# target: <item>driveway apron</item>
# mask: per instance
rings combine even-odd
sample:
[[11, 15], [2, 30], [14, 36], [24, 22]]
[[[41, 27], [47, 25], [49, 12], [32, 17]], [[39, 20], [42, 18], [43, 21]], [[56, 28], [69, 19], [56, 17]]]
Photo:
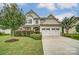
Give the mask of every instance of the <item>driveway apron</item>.
[[77, 40], [76, 40], [69, 38], [58, 36], [43, 36], [42, 39], [43, 46], [44, 54], [47, 55], [79, 55], [79, 41]]

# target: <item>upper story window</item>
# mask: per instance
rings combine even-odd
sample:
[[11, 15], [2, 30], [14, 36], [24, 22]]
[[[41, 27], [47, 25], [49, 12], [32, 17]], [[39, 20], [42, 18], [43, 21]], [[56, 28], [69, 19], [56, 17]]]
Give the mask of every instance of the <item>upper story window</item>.
[[32, 19], [32, 17], [27, 17], [27, 21], [26, 19], [27, 24], [32, 24], [33, 17]]
[[36, 20], [36, 24], [38, 24], [38, 20]]

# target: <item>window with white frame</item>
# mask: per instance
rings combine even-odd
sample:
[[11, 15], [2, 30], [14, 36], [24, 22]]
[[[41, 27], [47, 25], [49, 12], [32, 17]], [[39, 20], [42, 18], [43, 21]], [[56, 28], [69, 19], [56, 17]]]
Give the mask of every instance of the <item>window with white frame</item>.
[[27, 17], [26, 21], [28, 25], [29, 24], [33, 24], [32, 23], [33, 18], [31, 17]]
[[38, 20], [36, 20], [36, 24], [38, 24]]

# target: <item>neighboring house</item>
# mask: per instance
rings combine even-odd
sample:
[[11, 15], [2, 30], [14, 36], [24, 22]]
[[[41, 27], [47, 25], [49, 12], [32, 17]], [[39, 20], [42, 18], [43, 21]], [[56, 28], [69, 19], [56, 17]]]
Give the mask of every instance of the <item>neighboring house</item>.
[[39, 17], [39, 15], [38, 15], [32, 10], [26, 13], [26, 21], [25, 26], [24, 24], [21, 28], [20, 26], [21, 30], [26, 30], [39, 31], [43, 34], [41, 35], [54, 36], [59, 36], [60, 34], [60, 22], [57, 20], [59, 19], [57, 19], [52, 15], [50, 14], [49, 16], [45, 17]]
[[0, 33], [11, 34], [11, 29], [0, 29]]

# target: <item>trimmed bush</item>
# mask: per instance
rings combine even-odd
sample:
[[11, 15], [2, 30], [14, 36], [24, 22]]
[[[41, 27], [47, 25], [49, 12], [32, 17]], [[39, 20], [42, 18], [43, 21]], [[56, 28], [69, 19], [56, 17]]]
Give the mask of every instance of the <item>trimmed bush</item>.
[[72, 35], [70, 34], [62, 34], [62, 36], [69, 37]]
[[10, 35], [3, 32], [0, 32], [0, 35]]
[[76, 25], [75, 29], [77, 30], [75, 31], [79, 33], [79, 24], [77, 25]]
[[65, 34], [62, 36], [69, 37], [70, 38], [79, 40], [79, 34]]
[[21, 31], [15, 31], [15, 34], [13, 35], [18, 36], [22, 36], [22, 35]]
[[0, 35], [3, 35], [5, 33], [1, 32], [0, 31]]
[[71, 38], [79, 40], [79, 34], [74, 34], [70, 36], [72, 37]]
[[28, 36], [29, 37], [31, 33], [31, 31], [16, 31], [15, 34], [15, 36]]
[[41, 33], [37, 31], [33, 32], [36, 34], [40, 34]]
[[42, 35], [40, 34], [30, 34], [30, 37], [36, 40], [41, 40], [42, 39]]
[[15, 36], [28, 36], [29, 38], [30, 34], [39, 34], [41, 33], [37, 31], [33, 32], [35, 31], [15, 31]]

